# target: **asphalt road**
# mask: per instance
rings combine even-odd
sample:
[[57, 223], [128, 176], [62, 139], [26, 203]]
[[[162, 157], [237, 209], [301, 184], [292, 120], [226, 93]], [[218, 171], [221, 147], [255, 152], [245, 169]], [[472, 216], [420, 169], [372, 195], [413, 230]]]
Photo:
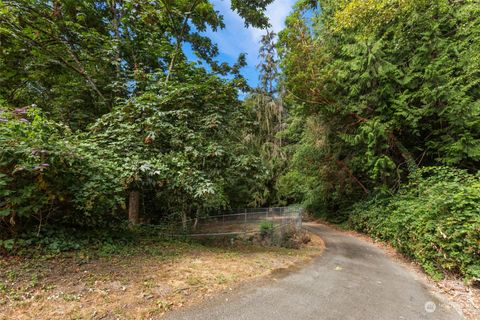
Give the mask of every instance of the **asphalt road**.
[[370, 244], [322, 225], [310, 225], [306, 228], [321, 235], [326, 245], [326, 251], [311, 264], [295, 272], [252, 286], [245, 287], [231, 294], [221, 295], [201, 305], [169, 314], [166, 319], [207, 320], [241, 320], [269, 319], [280, 320], [302, 320], [306, 319], [325, 320], [387, 320], [406, 319], [410, 320], [425, 319], [446, 320], [463, 319], [447, 301], [432, 295], [426, 285], [417, 279], [415, 274], [388, 258], [381, 250]]

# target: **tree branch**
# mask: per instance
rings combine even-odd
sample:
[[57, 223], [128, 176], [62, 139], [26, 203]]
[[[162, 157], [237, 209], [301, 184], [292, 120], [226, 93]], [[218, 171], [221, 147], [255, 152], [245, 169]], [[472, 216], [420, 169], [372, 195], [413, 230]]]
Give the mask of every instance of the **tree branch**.
[[192, 4], [192, 5], [190, 9], [186, 14], [183, 21], [181, 31], [179, 35], [176, 35], [176, 47], [173, 53], [167, 73], [165, 83], [168, 83], [176, 61], [176, 59], [181, 48], [181, 44], [183, 43], [185, 33], [188, 25], [188, 21], [195, 8], [200, 2], [202, 0], [195, 0]]
[[368, 189], [362, 184], [358, 178], [354, 176], [352, 172], [344, 162], [339, 160], [336, 160], [336, 163], [345, 170], [346, 170], [350, 177], [362, 188], [366, 195], [370, 193]]

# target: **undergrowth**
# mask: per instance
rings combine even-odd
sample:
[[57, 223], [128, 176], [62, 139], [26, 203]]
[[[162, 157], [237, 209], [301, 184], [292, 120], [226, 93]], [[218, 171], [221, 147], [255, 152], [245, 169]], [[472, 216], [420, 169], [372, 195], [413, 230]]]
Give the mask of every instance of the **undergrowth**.
[[23, 233], [16, 239], [5, 240], [0, 243], [1, 253], [5, 256], [38, 257], [52, 257], [72, 253], [87, 252], [91, 255], [98, 256], [125, 255], [133, 254], [139, 251], [149, 254], [153, 244], [157, 244], [170, 242], [181, 243], [189, 243], [188, 239], [172, 239], [164, 235], [158, 228], [146, 226], [138, 227], [133, 229], [125, 225], [107, 229], [103, 228], [52, 227], [36, 232]]
[[469, 281], [480, 281], [480, 176], [470, 174], [465, 171], [446, 167], [427, 167], [419, 170], [411, 176], [410, 183], [402, 188], [398, 193], [389, 197], [378, 197], [353, 206], [347, 225], [351, 228], [390, 243], [402, 253], [418, 261], [427, 273], [435, 279], [440, 279], [446, 274], [458, 275]]

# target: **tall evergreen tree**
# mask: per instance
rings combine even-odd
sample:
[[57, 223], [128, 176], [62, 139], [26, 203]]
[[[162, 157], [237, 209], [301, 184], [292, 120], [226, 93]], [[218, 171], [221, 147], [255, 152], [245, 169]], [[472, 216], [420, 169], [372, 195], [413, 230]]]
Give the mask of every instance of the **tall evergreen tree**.
[[314, 9], [309, 2], [299, 1], [294, 12], [287, 20], [287, 27], [281, 34], [281, 53], [288, 101], [297, 105], [302, 118], [313, 125], [306, 127], [297, 152], [304, 155], [293, 166], [293, 171], [311, 177], [318, 188], [317, 196], [310, 194], [312, 203], [333, 212], [352, 203], [356, 199], [382, 190], [395, 189], [420, 165], [448, 164], [476, 171], [480, 162], [480, 120], [479, 61], [474, 52], [478, 50], [480, 25], [479, 8], [475, 1], [452, 2], [447, 0], [425, 1], [420, 0], [402, 1], [393, 0], [377, 1], [325, 1], [320, 1], [321, 10]]

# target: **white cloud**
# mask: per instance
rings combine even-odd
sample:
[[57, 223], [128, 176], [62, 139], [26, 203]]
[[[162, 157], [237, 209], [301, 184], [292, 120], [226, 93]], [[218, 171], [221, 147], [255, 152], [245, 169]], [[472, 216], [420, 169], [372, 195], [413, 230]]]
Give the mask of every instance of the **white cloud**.
[[[213, 0], [216, 10], [220, 11], [224, 16], [226, 28], [217, 32], [212, 32], [208, 35], [217, 43], [222, 54], [227, 55], [232, 58], [236, 58], [240, 53], [244, 52], [248, 54], [247, 60], [251, 66], [257, 64], [257, 60], [260, 38], [266, 31], [254, 28], [245, 28], [243, 20], [237, 13], [231, 11], [230, 6], [230, 0]], [[270, 20], [271, 30], [278, 33], [284, 26], [284, 21], [290, 12], [295, 0], [275, 0], [272, 4], [267, 7], [266, 13]]]
[[[291, 11], [292, 7], [295, 2], [294, 0], [277, 0], [270, 4], [267, 8], [266, 15], [269, 17], [271, 26], [270, 30], [277, 33], [283, 29], [285, 19]], [[249, 28], [249, 30], [256, 42], [260, 41], [262, 35], [265, 34], [265, 30], [258, 29], [254, 28]]]

